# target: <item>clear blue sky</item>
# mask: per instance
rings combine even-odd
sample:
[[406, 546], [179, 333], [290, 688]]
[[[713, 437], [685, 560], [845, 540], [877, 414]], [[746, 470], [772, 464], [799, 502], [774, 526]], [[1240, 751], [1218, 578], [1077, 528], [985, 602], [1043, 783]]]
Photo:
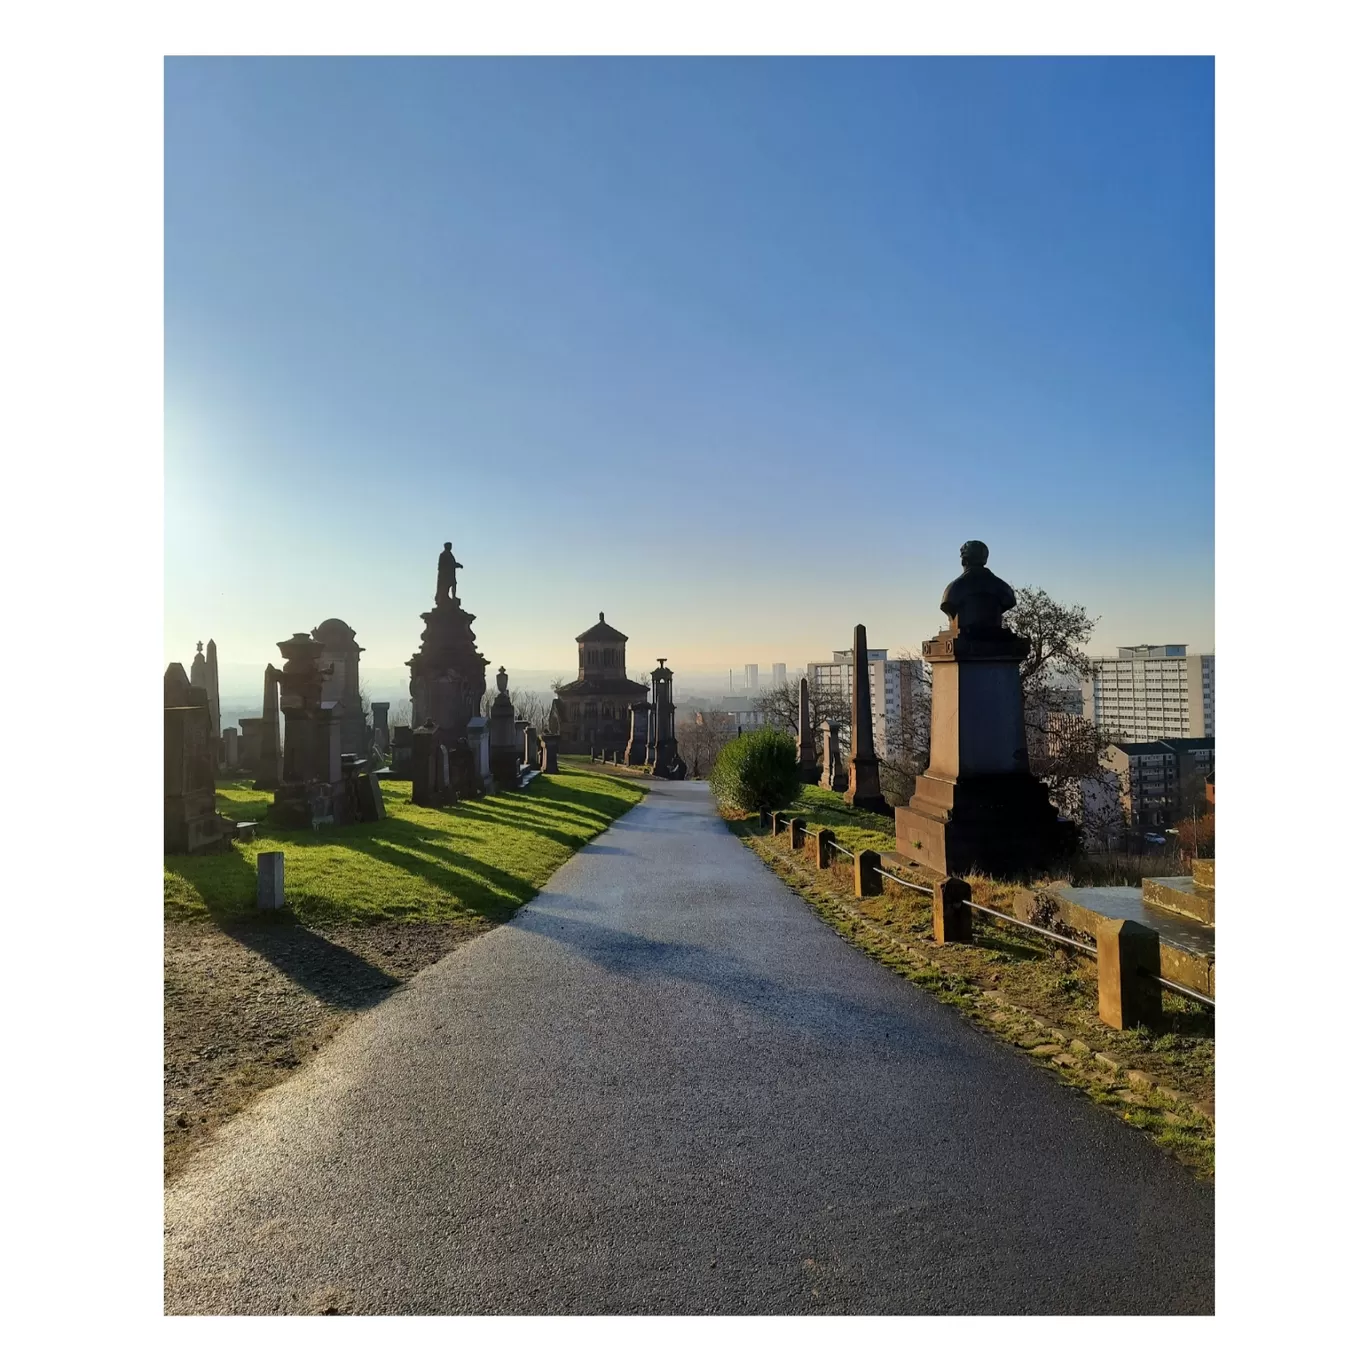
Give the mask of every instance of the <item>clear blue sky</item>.
[[416, 647], [442, 541], [453, 541], [481, 649], [513, 671], [574, 671], [573, 638], [603, 612], [627, 634], [633, 673], [665, 654], [682, 672], [828, 657], [863, 620], [873, 645], [912, 648], [943, 625], [936, 607], [967, 537], [988, 541], [995, 571], [1101, 613], [1096, 645], [1173, 640], [1213, 648], [1213, 70], [1210, 60], [176, 60], [166, 66], [166, 657], [189, 661], [197, 637], [216, 636], [222, 660], [264, 665], [283, 637], [338, 615], [357, 629], [365, 667], [396, 668]]

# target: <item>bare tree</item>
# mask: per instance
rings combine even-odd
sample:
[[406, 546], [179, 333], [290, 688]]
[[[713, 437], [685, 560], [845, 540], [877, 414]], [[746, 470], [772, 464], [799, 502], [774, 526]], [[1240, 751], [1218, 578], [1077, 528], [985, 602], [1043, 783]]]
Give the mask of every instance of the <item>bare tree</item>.
[[[905, 804], [913, 794], [917, 777], [924, 772], [929, 759], [931, 692], [928, 684], [903, 694], [899, 714], [886, 722], [884, 752], [879, 756], [881, 789], [889, 802], [898, 805]], [[913, 662], [914, 677], [927, 678], [917, 655], [908, 650], [899, 654], [899, 661]]]
[[411, 724], [412, 708], [411, 700], [398, 703], [394, 706], [389, 719], [391, 730], [399, 726], [407, 726]]
[[[772, 688], [759, 694], [756, 699], [756, 708], [771, 726], [787, 730], [797, 736], [799, 732], [800, 706], [800, 676], [795, 676]], [[811, 724], [815, 732], [823, 721], [830, 721], [836, 725], [848, 726], [850, 714], [850, 701], [842, 689], [824, 685], [809, 685], [809, 707]]]
[[689, 713], [680, 712], [676, 718], [676, 736], [679, 752], [686, 762], [704, 778], [709, 775], [720, 751], [735, 735], [735, 725], [730, 714], [719, 711], [694, 711]]

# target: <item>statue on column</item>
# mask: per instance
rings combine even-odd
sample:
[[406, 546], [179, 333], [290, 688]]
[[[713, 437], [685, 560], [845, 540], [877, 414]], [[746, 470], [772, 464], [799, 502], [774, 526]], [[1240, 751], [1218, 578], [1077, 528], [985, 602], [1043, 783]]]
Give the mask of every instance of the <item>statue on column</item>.
[[446, 542], [439, 556], [437, 589], [435, 601], [439, 606], [456, 600], [456, 571], [465, 567], [455, 559], [451, 549], [452, 543]]
[[963, 573], [948, 585], [943, 595], [941, 609], [950, 619], [951, 636], [982, 637], [1001, 637], [1004, 633], [1003, 614], [1015, 606], [1016, 598], [1011, 586], [986, 568], [989, 550], [984, 542], [972, 540], [962, 546], [960, 552]]

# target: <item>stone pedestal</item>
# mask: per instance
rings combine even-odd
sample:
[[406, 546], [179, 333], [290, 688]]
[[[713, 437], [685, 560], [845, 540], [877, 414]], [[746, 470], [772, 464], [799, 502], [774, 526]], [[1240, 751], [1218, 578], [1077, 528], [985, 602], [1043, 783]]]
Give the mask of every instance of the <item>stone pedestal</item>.
[[437, 747], [434, 728], [418, 727], [412, 729], [409, 769], [412, 785], [411, 801], [418, 806], [437, 806], [440, 798], [440, 789], [437, 770]]
[[508, 789], [516, 787], [518, 776], [518, 757], [515, 710], [508, 693], [506, 671], [501, 667], [496, 676], [497, 694], [490, 708], [489, 723], [489, 767], [495, 783], [499, 788]]
[[485, 717], [477, 715], [469, 719], [467, 726], [467, 744], [472, 758], [474, 777], [481, 793], [487, 793], [492, 791], [494, 784], [490, 761], [489, 722]]
[[394, 728], [391, 753], [390, 767], [393, 777], [401, 779], [410, 779], [412, 763], [412, 740], [414, 728], [408, 725], [399, 725]]
[[229, 727], [224, 729], [222, 735], [223, 760], [225, 769], [236, 770], [239, 763], [239, 734], [236, 728]]
[[443, 600], [421, 615], [425, 624], [419, 650], [409, 661], [413, 726], [422, 726], [431, 720], [439, 743], [447, 745], [449, 750], [458, 743], [466, 744], [469, 721], [477, 715], [486, 687], [486, 660], [476, 647], [472, 626], [474, 615], [463, 610], [457, 597]]
[[530, 768], [538, 768], [540, 761], [540, 750], [538, 734], [535, 727], [529, 724], [524, 734], [524, 745], [523, 764]]
[[240, 731], [238, 750], [239, 763], [243, 769], [255, 773], [260, 757], [262, 742], [262, 718], [238, 718], [238, 724]]
[[351, 818], [342, 765], [341, 729], [335, 703], [323, 701], [324, 677], [319, 664], [323, 644], [307, 634], [299, 633], [278, 645], [287, 663], [280, 672], [280, 709], [286, 723], [280, 783], [269, 812], [279, 824], [298, 827], [344, 824]]
[[908, 804], [895, 812], [898, 853], [943, 874], [963, 874], [976, 870], [1003, 877], [1049, 866], [1069, 853], [1076, 841], [1076, 827], [1060, 819], [1043, 783], [1030, 776], [1019, 668], [1029, 643], [1002, 628], [997, 633], [971, 637], [948, 630], [922, 645], [932, 671], [931, 759]]
[[651, 771], [654, 776], [680, 779], [687, 778], [687, 765], [679, 756], [675, 728], [675, 707], [672, 701], [672, 684], [673, 672], [668, 669], [663, 658], [658, 658], [658, 667], [651, 676], [653, 682], [654, 756]]

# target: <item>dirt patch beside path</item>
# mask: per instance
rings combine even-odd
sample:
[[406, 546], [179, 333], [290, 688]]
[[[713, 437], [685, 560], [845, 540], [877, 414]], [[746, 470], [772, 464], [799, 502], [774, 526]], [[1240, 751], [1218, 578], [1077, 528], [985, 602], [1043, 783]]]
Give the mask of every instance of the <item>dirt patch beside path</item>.
[[256, 919], [234, 923], [166, 923], [164, 938], [164, 1173], [171, 1179], [216, 1127], [241, 1109], [258, 1093], [283, 1079], [309, 1059], [341, 1025], [465, 941], [495, 925], [482, 919], [447, 924], [383, 923], [310, 929], [292, 918]]

